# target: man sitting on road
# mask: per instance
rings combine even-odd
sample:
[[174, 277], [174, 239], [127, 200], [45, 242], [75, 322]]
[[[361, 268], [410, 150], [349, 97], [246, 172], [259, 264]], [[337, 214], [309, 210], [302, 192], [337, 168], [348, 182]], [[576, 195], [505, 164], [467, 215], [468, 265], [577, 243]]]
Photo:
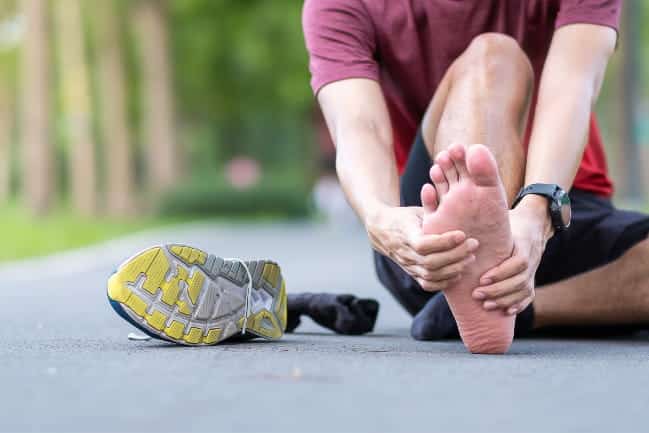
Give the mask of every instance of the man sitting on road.
[[615, 208], [611, 203], [612, 186], [593, 109], [598, 96], [609, 58], [615, 50], [621, 0], [448, 1], [444, 0], [307, 0], [302, 14], [313, 87], [337, 148], [337, 171], [347, 197], [365, 225], [375, 253], [376, 270], [382, 283], [413, 317], [412, 337], [429, 340], [459, 335], [472, 352], [500, 353], [509, 349], [516, 319], [516, 335], [547, 327], [642, 324], [649, 321], [649, 216]]

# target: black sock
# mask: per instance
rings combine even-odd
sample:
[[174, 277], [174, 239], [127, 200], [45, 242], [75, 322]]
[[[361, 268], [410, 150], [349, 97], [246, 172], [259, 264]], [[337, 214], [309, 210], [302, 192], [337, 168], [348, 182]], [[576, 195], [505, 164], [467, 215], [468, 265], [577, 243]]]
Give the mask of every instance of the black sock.
[[[459, 333], [456, 322], [452, 314], [445, 297], [440, 291], [431, 298], [414, 318], [411, 327], [411, 334], [414, 339], [431, 341], [436, 340], [454, 338], [459, 338]], [[533, 327], [534, 317], [534, 309], [532, 303], [527, 308], [517, 315], [515, 327], [515, 337], [521, 337], [530, 333]]]
[[308, 293], [289, 294], [287, 301], [287, 327], [286, 332], [293, 332], [300, 323], [300, 316], [304, 314], [320, 325], [341, 334], [352, 335], [358, 335], [367, 333], [373, 330], [378, 315], [379, 305], [377, 301], [372, 299], [360, 299], [352, 295], [346, 294], [341, 295], [325, 293], [316, 294]]
[[445, 297], [440, 291], [431, 298], [417, 314], [414, 318], [411, 327], [411, 335], [414, 339], [428, 341], [455, 338], [459, 338], [459, 333], [456, 322], [452, 314]]

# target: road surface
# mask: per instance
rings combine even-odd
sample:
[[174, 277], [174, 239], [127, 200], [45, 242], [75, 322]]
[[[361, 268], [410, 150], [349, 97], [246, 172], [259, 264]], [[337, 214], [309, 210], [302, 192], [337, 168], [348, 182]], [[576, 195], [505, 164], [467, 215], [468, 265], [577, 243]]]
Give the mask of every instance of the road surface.
[[[507, 356], [470, 356], [459, 342], [419, 343], [408, 338], [409, 318], [377, 283], [372, 271], [370, 253], [362, 230], [355, 227], [335, 230], [325, 225], [299, 224], [230, 225], [203, 224], [164, 229], [61, 255], [0, 266], [0, 301], [4, 315], [0, 333], [0, 431], [138, 431], [326, 432], [333, 431], [548, 432], [552, 431], [617, 432], [646, 431], [649, 427], [649, 336], [594, 340], [517, 340]], [[133, 329], [113, 313], [106, 302], [105, 279], [121, 260], [147, 246], [162, 242], [185, 242], [223, 256], [274, 258], [282, 265], [289, 291], [349, 292], [379, 299], [381, 311], [375, 334], [356, 337], [336, 336], [308, 322], [280, 342], [254, 342], [203, 348], [184, 348], [158, 342], [130, 342], [126, 336]]]

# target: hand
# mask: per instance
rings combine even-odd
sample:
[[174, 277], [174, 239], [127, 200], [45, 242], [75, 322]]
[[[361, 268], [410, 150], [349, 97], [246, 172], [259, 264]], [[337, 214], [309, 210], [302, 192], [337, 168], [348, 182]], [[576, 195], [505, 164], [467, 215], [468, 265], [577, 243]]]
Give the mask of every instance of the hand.
[[458, 280], [466, 265], [474, 261], [476, 257], [472, 254], [478, 247], [478, 241], [474, 239], [466, 239], [466, 235], [460, 231], [453, 231], [438, 235], [426, 235], [422, 233], [423, 207], [389, 207], [385, 206], [378, 211], [365, 224], [369, 237], [374, 249], [396, 262], [427, 291], [437, 291], [446, 288], [449, 284]]
[[552, 235], [552, 230], [547, 210], [547, 202], [545, 198], [528, 196], [515, 209], [510, 211], [510, 221], [514, 244], [512, 256], [496, 267], [486, 272], [480, 279], [480, 287], [474, 290], [472, 295], [475, 299], [483, 301], [483, 307], [487, 310], [503, 309], [508, 315], [515, 315], [522, 311], [533, 301], [535, 293], [534, 277], [544, 251], [547, 241]]

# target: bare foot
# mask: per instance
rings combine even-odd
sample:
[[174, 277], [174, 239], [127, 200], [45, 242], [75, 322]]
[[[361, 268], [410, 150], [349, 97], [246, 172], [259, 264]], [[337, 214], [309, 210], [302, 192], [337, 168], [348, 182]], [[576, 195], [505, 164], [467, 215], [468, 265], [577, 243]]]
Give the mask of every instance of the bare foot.
[[459, 229], [480, 242], [480, 248], [475, 252], [476, 262], [469, 267], [458, 282], [450, 286], [444, 292], [456, 320], [464, 345], [473, 353], [505, 353], [510, 346], [513, 338], [515, 317], [506, 315], [502, 310], [486, 311], [479, 301], [473, 299], [471, 293], [479, 284], [479, 278], [483, 273], [499, 264], [512, 254], [513, 243], [508, 216], [508, 209], [505, 192], [499, 177], [496, 162], [488, 149], [482, 145], [473, 145], [466, 149], [460, 145], [454, 145], [438, 154], [435, 165], [431, 168], [430, 175], [435, 187], [429, 184], [425, 185], [421, 192], [425, 214], [423, 222], [423, 232], [436, 234]]

